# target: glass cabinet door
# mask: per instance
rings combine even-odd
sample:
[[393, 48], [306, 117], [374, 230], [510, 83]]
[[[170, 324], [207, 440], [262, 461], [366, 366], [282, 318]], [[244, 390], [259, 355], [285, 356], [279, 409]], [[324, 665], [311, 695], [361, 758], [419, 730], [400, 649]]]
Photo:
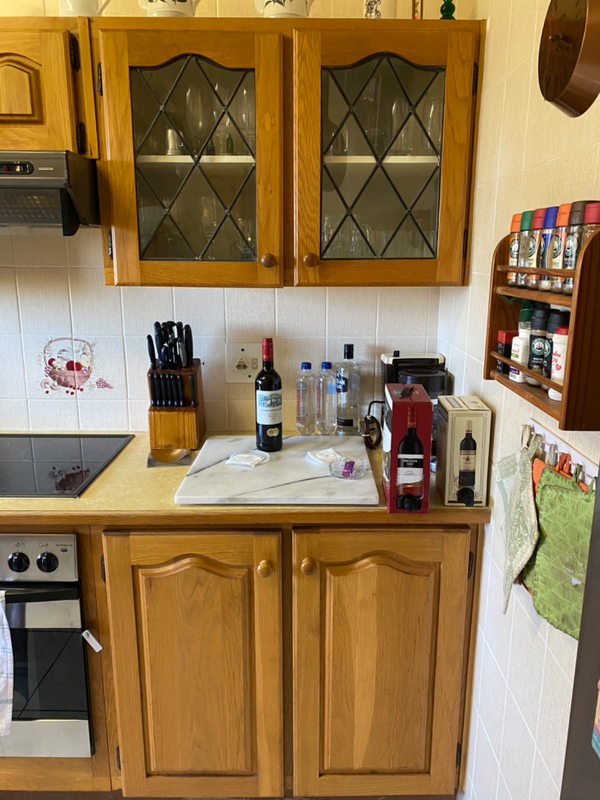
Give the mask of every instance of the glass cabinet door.
[[[281, 284], [281, 224], [277, 228], [281, 193], [280, 179], [281, 143], [280, 125], [257, 130], [257, 120], [280, 117], [281, 43], [278, 35], [237, 34], [202, 36], [191, 33], [178, 34], [176, 45], [161, 41], [156, 31], [104, 33], [101, 40], [109, 65], [120, 72], [116, 76], [107, 68], [105, 116], [109, 170], [123, 171], [123, 192], [111, 185], [112, 249], [116, 283], [268, 286]], [[128, 65], [110, 62], [115, 37], [127, 37]], [[111, 151], [126, 157], [125, 165], [114, 158]]]
[[[411, 44], [406, 21], [397, 24], [392, 50], [388, 23], [381, 35], [346, 33], [346, 44], [335, 32], [297, 32], [295, 40], [296, 55], [298, 151], [312, 156], [297, 161], [296, 282], [302, 284], [372, 285], [458, 283], [462, 279], [464, 225], [467, 218], [473, 95], [473, 38], [469, 33], [455, 35], [466, 39], [458, 49], [456, 37], [443, 34], [430, 42], [417, 23], [410, 23], [415, 40]], [[298, 198], [309, 195], [315, 201], [300, 209]], [[303, 106], [317, 113], [299, 113]]]

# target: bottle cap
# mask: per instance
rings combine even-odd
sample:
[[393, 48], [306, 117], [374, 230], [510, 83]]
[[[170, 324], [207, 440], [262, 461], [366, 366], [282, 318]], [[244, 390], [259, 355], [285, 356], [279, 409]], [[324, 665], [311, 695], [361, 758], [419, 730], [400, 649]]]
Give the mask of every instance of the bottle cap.
[[551, 388], [549, 388], [548, 393], [549, 398], [552, 400], [557, 401], [561, 401], [562, 399], [562, 394], [557, 391]]
[[544, 229], [550, 229], [555, 227], [559, 210], [559, 206], [552, 206], [547, 208], [545, 213], [543, 225]]
[[512, 218], [511, 226], [510, 231], [512, 233], [520, 231], [521, 220], [522, 218], [522, 214], [515, 214]]
[[323, 361], [325, 362], [322, 362], [321, 367], [323, 370], [331, 370], [332, 368], [332, 363], [327, 361]]
[[568, 335], [569, 330], [568, 326], [559, 326], [556, 330], [556, 335]]
[[569, 217], [571, 209], [571, 203], [560, 205], [557, 217], [557, 227], [566, 227], [569, 223]]
[[354, 357], [354, 345], [352, 344], [345, 344], [344, 347], [344, 359], [353, 359]]
[[588, 205], [594, 201], [578, 201], [571, 204], [571, 209], [569, 217], [569, 226], [585, 224], [585, 210]]
[[531, 322], [533, 311], [530, 307], [525, 307], [524, 303], [521, 309], [519, 317], [519, 325], [522, 325], [524, 323]]
[[304, 370], [310, 370], [312, 367], [311, 362], [302, 362], [301, 365], [301, 369]]
[[527, 211], [522, 213], [520, 228], [521, 231], [527, 230], [531, 230], [532, 226], [534, 211]]
[[548, 323], [549, 327], [554, 326], [557, 328], [562, 325], [568, 325], [570, 318], [570, 312], [566, 311], [558, 311], [553, 308], [550, 312], [548, 319]]
[[457, 499], [460, 503], [464, 503], [468, 507], [474, 507], [475, 499], [473, 489], [466, 487], [462, 487], [457, 493]]
[[536, 230], [543, 229], [544, 225], [544, 221], [547, 208], [539, 208], [535, 210], [532, 223], [532, 229]]
[[591, 203], [587, 205], [585, 212], [585, 224], [600, 224], [600, 203]]
[[263, 361], [273, 361], [273, 338], [262, 338], [262, 355]]

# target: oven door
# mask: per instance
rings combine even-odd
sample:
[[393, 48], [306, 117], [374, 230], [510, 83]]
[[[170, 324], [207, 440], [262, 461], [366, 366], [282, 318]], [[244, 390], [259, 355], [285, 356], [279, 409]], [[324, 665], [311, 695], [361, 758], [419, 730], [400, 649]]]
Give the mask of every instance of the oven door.
[[0, 738], [0, 755], [23, 757], [90, 757], [93, 752], [85, 643], [82, 637], [83, 624], [78, 583], [33, 584], [0, 584], [6, 592], [6, 612], [12, 639], [14, 667], [14, 683], [11, 734]]

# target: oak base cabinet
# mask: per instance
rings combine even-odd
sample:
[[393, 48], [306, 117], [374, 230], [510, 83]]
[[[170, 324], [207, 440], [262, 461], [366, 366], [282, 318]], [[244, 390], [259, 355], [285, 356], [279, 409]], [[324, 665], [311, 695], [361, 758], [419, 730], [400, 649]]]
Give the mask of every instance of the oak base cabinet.
[[125, 796], [224, 797], [283, 796], [282, 738], [281, 601], [280, 534], [229, 533], [184, 535], [163, 533], [104, 534], [104, 548], [123, 791]]

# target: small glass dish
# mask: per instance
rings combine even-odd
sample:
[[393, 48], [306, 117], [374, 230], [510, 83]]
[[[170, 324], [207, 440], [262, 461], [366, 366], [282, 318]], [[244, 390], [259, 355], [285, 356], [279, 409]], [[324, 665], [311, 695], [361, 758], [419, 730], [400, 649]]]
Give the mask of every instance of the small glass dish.
[[368, 461], [360, 459], [355, 460], [345, 457], [336, 459], [329, 464], [329, 471], [331, 475], [337, 478], [349, 480], [356, 480], [363, 477], [369, 467]]

